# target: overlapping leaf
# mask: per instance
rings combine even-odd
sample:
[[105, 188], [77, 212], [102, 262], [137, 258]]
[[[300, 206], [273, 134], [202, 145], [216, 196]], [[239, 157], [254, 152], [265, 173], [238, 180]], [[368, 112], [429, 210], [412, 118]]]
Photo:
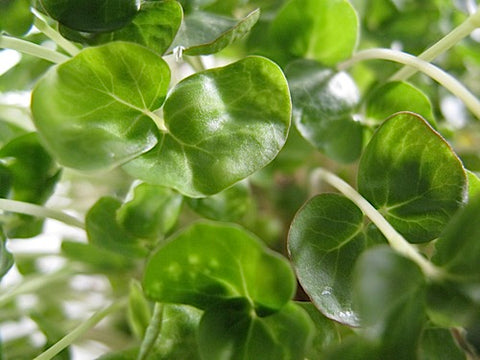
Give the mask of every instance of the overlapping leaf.
[[359, 165], [358, 180], [359, 192], [376, 207], [395, 228], [411, 242], [417, 243], [429, 241], [437, 237], [455, 212], [466, 199], [467, 185], [466, 175], [461, 162], [446, 141], [437, 133], [418, 115], [411, 113], [398, 113], [385, 121], [376, 132], [364, 152]]
[[287, 261], [276, 254], [266, 249], [257, 238], [237, 226], [212, 223], [197, 223], [173, 236], [170, 241], [153, 254], [146, 267], [143, 284], [145, 293], [151, 298], [159, 302], [188, 304], [203, 309], [233, 298], [246, 298], [253, 305], [258, 314], [266, 314], [277, 311], [291, 299], [295, 290], [295, 282], [293, 273]]
[[349, 162], [356, 160], [360, 156], [363, 142], [363, 129], [361, 124], [354, 120], [354, 110], [359, 101], [359, 92], [353, 80], [344, 72], [336, 72], [321, 65], [317, 62], [309, 60], [297, 60], [288, 65], [286, 72], [292, 96], [293, 108], [293, 117], [295, 124], [301, 135], [326, 155], [338, 161]]
[[35, 124], [41, 136], [50, 150], [63, 165], [79, 169], [88, 170], [116, 166], [152, 148], [158, 142], [158, 129], [154, 122], [159, 117], [152, 112], [161, 106], [165, 98], [170, 78], [170, 70], [161, 57], [142, 46], [131, 43], [114, 42], [106, 45], [86, 49], [70, 60], [52, 69], [37, 83], [32, 96], [32, 111]]
[[291, 103], [287, 84], [282, 72], [273, 62], [261, 57], [248, 57], [222, 68], [217, 68], [197, 73], [180, 82], [171, 92], [164, 105], [165, 124], [168, 130], [155, 148], [130, 162], [124, 168], [133, 175], [147, 182], [171, 187], [190, 197], [199, 197], [216, 193], [228, 187], [263, 167], [273, 160], [285, 143], [290, 123]]

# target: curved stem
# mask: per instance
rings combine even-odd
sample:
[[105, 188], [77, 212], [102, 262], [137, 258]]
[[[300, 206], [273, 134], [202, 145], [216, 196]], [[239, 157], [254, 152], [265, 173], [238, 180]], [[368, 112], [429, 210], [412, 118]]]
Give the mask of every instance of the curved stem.
[[63, 48], [66, 52], [72, 56], [78, 55], [79, 50], [76, 46], [59, 34], [59, 33], [49, 26], [47, 21], [43, 15], [34, 9], [30, 9], [35, 16], [34, 22], [34, 26], [49, 38], [55, 42], [59, 47]]
[[419, 253], [401, 234], [397, 232], [385, 218], [362, 196], [346, 182], [334, 174], [324, 169], [316, 169], [315, 175], [324, 180], [338, 190], [349, 199], [356, 204], [365, 215], [373, 222], [386, 238], [392, 248], [401, 254], [415, 262], [421, 268], [425, 275], [432, 279], [437, 279], [443, 276], [442, 272]]
[[6, 199], [0, 199], [0, 210], [8, 211], [18, 213], [40, 217], [50, 218], [78, 228], [85, 229], [84, 223], [76, 218], [69, 215], [60, 211], [29, 203], [18, 201]]
[[0, 48], [7, 48], [21, 52], [27, 54], [55, 63], [61, 63], [70, 59], [68, 56], [62, 54], [55, 51], [39, 45], [23, 40], [0, 34]]
[[[419, 59], [429, 62], [435, 59], [436, 57], [445, 52], [455, 45], [468, 35], [474, 30], [480, 26], [480, 10], [471, 15], [463, 22], [440, 40], [418, 56]], [[408, 79], [411, 76], [416, 73], [417, 69], [407, 66], [405, 66], [393, 75], [390, 79], [392, 81], [400, 81]]]
[[476, 117], [480, 119], [480, 101], [467, 89], [457, 80], [443, 70], [427, 62], [409, 54], [388, 49], [370, 49], [357, 52], [352, 58], [341, 63], [337, 66], [338, 70], [344, 70], [360, 61], [367, 60], [380, 59], [393, 61], [411, 66], [429, 76], [447, 89], [452, 93], [462, 100], [469, 109]]
[[109, 315], [117, 311], [127, 303], [126, 299], [120, 299], [107, 307], [99, 311], [94, 314], [88, 319], [83, 323], [78, 326], [72, 331], [61, 339], [56, 343], [34, 359], [35, 360], [48, 360], [52, 359], [52, 358], [79, 338], [103, 319]]
[[143, 341], [141, 345], [137, 360], [143, 360], [147, 359], [148, 355], [153, 347], [154, 344], [160, 333], [162, 325], [164, 309], [163, 305], [160, 303], [155, 303], [153, 315], [145, 334]]

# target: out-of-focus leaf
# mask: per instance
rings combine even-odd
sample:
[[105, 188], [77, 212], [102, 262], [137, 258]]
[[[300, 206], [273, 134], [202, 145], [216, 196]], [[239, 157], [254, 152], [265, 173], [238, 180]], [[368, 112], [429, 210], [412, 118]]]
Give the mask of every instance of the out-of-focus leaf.
[[3, 277], [10, 269], [14, 264], [14, 261], [13, 256], [8, 250], [6, 247], [6, 239], [3, 232], [1, 228], [0, 229], [0, 282]]
[[33, 15], [30, 11], [31, 1], [29, 0], [2, 0], [0, 3], [0, 31], [5, 31], [14, 36], [21, 36], [28, 32], [32, 25]]
[[422, 334], [420, 344], [418, 360], [466, 360], [466, 354], [460, 350], [458, 346], [455, 342], [449, 329], [435, 328], [426, 328]]

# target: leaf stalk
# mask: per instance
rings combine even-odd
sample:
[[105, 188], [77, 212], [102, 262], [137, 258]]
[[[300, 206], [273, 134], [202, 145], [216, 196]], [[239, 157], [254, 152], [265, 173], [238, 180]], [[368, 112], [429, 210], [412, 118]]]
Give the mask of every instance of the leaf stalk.
[[0, 48], [6, 48], [18, 51], [19, 52], [31, 55], [36, 57], [42, 59], [55, 63], [61, 63], [71, 59], [67, 56], [47, 48], [24, 40], [11, 37], [0, 34]]

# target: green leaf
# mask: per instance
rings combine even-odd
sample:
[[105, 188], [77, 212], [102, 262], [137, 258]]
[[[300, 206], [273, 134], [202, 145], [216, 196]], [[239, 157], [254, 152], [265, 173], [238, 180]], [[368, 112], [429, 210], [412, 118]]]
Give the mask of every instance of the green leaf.
[[286, 3], [272, 22], [270, 35], [275, 42], [276, 46], [292, 57], [313, 59], [325, 65], [333, 65], [350, 57], [356, 47], [358, 34], [358, 20], [355, 10], [347, 0], [291, 0]]
[[288, 249], [299, 280], [303, 288], [320, 311], [329, 318], [351, 326], [358, 326], [359, 322], [357, 315], [353, 310], [351, 289], [352, 285], [352, 273], [355, 262], [365, 248], [371, 245], [372, 239], [370, 239], [364, 226], [364, 216], [355, 204], [343, 196], [336, 194], [321, 194], [311, 199], [302, 207], [293, 220], [289, 234]]
[[250, 304], [244, 299], [235, 299], [223, 306], [215, 307], [206, 311], [200, 323], [198, 338], [200, 351], [203, 359], [215, 360], [226, 359], [232, 360], [251, 359], [274, 360], [303, 360], [311, 341], [311, 334], [313, 330], [312, 322], [304, 310], [293, 303], [290, 303], [277, 313], [266, 317], [258, 317], [251, 312]]
[[[341, 345], [333, 347], [329, 349], [322, 355], [321, 360], [337, 360], [341, 359], [356, 360], [384, 360], [380, 355], [378, 344], [371, 341], [360, 336], [351, 336], [341, 343]], [[398, 358], [392, 357], [396, 360]]]
[[24, 129], [7, 121], [3, 121], [3, 120], [0, 115], [0, 147], [1, 147], [8, 142], [21, 135], [23, 135], [27, 133], [28, 132]]
[[14, 264], [14, 260], [13, 256], [8, 250], [6, 247], [6, 239], [4, 234], [1, 228], [0, 229], [0, 280], [7, 274], [10, 269]]
[[142, 2], [140, 10], [131, 22], [121, 29], [109, 34], [101, 35], [97, 41], [103, 42], [120, 40], [134, 42], [145, 46], [159, 54], [164, 54], [170, 46], [176, 35], [180, 27], [183, 16], [182, 8], [177, 1], [167, 0], [165, 1], [148, 1]]
[[455, 212], [466, 199], [467, 184], [466, 175], [461, 162], [446, 141], [428, 125], [426, 121], [416, 114], [406, 112], [396, 114], [385, 121], [375, 133], [363, 154], [359, 165], [358, 180], [359, 192], [382, 213], [387, 220], [409, 241], [415, 243], [427, 242], [437, 237]]
[[432, 105], [429, 99], [421, 90], [406, 82], [389, 82], [373, 90], [369, 95], [366, 101], [366, 105], [365, 114], [369, 121], [373, 121], [376, 123], [380, 123], [395, 113], [402, 111], [410, 111], [419, 114], [429, 122], [432, 126], [436, 125], [432, 109]]
[[277, 254], [267, 249], [260, 240], [238, 226], [213, 223], [197, 223], [171, 237], [169, 241], [152, 255], [146, 267], [143, 284], [146, 295], [152, 299], [159, 302], [188, 304], [203, 309], [233, 298], [246, 297], [259, 315], [277, 311], [291, 299], [296, 287], [294, 275], [287, 261]]
[[311, 60], [298, 60], [289, 64], [286, 69], [286, 75], [288, 79], [293, 103], [293, 117], [296, 127], [302, 136], [318, 149], [335, 160], [342, 162], [352, 162], [360, 156], [362, 150], [363, 136], [363, 129], [361, 124], [354, 120], [353, 113], [359, 101], [359, 92], [353, 80], [344, 72], [338, 73]]
[[37, 83], [32, 95], [32, 111], [35, 124], [42, 138], [49, 149], [63, 165], [83, 170], [89, 170], [116, 166], [135, 157], [152, 148], [158, 141], [158, 129], [154, 121], [162, 122], [153, 112], [161, 106], [165, 98], [170, 78], [169, 68], [160, 56], [137, 44], [120, 42], [114, 42], [106, 45], [85, 49], [72, 59], [53, 68]]
[[123, 227], [124, 231], [135, 237], [144, 238], [159, 239], [171, 230], [176, 223], [181, 210], [182, 202], [182, 196], [175, 192], [165, 187], [142, 183], [135, 187], [132, 199], [124, 204], [117, 210], [116, 217], [118, 224]]
[[148, 302], [143, 295], [143, 291], [139, 282], [133, 279], [130, 282], [129, 300], [127, 312], [127, 318], [131, 329], [138, 339], [143, 339], [148, 326], [152, 317], [152, 312]]
[[357, 261], [354, 272], [354, 291], [355, 305], [369, 338], [377, 338], [380, 343], [381, 359], [415, 359], [419, 340], [426, 319], [425, 312], [425, 293], [426, 285], [423, 273], [417, 265], [410, 260], [397, 254], [389, 246], [384, 245], [365, 251]]
[[468, 197], [471, 198], [480, 195], [480, 178], [474, 173], [466, 169], [468, 181]]
[[221, 221], [229, 221], [234, 222], [239, 220], [246, 215], [253, 205], [253, 204], [248, 183], [244, 182], [240, 182], [217, 194], [204, 198], [186, 198], [185, 200], [189, 207], [199, 214], [209, 219]]
[[466, 355], [459, 348], [455, 342], [449, 329], [435, 328], [429, 328], [424, 330], [421, 337], [420, 344], [419, 355], [418, 360], [467, 360]]
[[37, 0], [37, 7], [62, 24], [76, 30], [87, 32], [98, 32], [111, 31], [122, 27], [129, 23], [136, 14], [138, 10], [138, 1], [134, 0], [111, 0], [107, 1], [101, 0], [84, 0], [80, 1], [74, 0]]
[[28, 32], [32, 25], [33, 15], [30, 11], [31, 1], [29, 0], [2, 0], [0, 3], [0, 31], [4, 30], [8, 33], [14, 36], [21, 36]]
[[285, 143], [290, 123], [291, 106], [287, 82], [279, 67], [267, 59], [259, 57], [248, 57], [230, 65], [197, 73], [181, 81], [171, 92], [164, 106], [165, 125], [169, 129], [155, 148], [130, 162], [124, 167], [129, 173], [149, 183], [171, 187], [190, 197], [199, 197], [216, 193], [243, 179], [271, 162]]
[[436, 250], [432, 259], [433, 263], [443, 268], [447, 273], [465, 281], [471, 281], [480, 282], [480, 269], [478, 265], [480, 256], [480, 228], [478, 225], [480, 222], [480, 195], [471, 198], [465, 207], [459, 211], [446, 228], [435, 245]]
[[121, 226], [116, 222], [116, 213], [122, 204], [119, 200], [111, 197], [102, 197], [91, 207], [86, 216], [85, 222], [88, 239], [91, 244], [110, 251], [129, 257], [142, 257], [148, 254], [148, 250], [146, 244], [139, 239], [132, 236], [125, 232]]
[[214, 54], [220, 51], [236, 41], [244, 37], [256, 23], [260, 16], [260, 10], [256, 9], [240, 20], [206, 12], [196, 11], [186, 16], [182, 25], [171, 47], [172, 50], [180, 46], [183, 50], [183, 54], [191, 56]]

